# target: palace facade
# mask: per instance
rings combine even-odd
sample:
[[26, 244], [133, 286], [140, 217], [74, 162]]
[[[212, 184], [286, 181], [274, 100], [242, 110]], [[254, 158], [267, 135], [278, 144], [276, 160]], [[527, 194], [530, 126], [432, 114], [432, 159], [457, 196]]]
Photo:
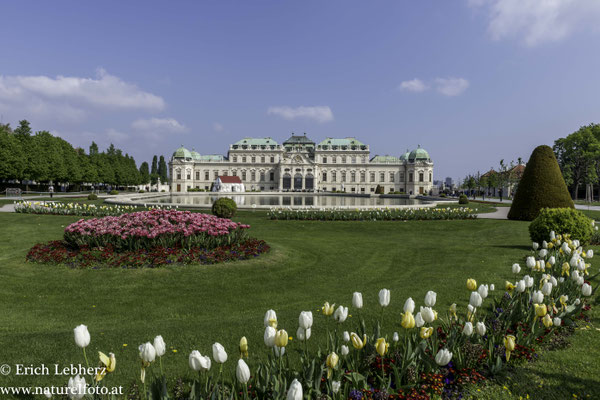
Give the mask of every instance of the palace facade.
[[186, 192], [191, 189], [199, 189], [210, 190], [211, 186], [219, 176], [238, 176], [245, 186], [246, 191], [338, 191], [361, 194], [375, 193], [377, 186], [383, 187], [384, 193], [397, 192], [408, 194], [429, 194], [433, 187], [433, 162], [425, 149], [419, 147], [398, 157], [374, 155], [371, 159], [369, 146], [352, 137], [337, 139], [329, 137], [317, 144], [305, 135], [293, 135], [281, 144], [270, 138], [245, 138], [229, 146], [228, 156], [218, 155], [200, 155], [198, 152], [181, 147], [174, 152], [169, 163], [172, 192]]

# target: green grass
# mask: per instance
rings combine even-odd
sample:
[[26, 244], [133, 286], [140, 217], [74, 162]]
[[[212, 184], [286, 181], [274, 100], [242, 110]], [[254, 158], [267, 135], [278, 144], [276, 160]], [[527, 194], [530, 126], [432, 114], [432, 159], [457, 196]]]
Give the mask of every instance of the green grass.
[[[89, 327], [92, 339], [87, 351], [92, 364], [97, 364], [97, 351], [114, 352], [117, 358], [117, 371], [105, 381], [109, 386], [120, 384], [127, 386], [139, 376], [138, 345], [161, 333], [170, 348], [163, 362], [169, 377], [192, 377], [187, 360], [190, 350], [197, 349], [203, 354], [211, 354], [210, 345], [216, 341], [224, 345], [230, 357], [225, 369], [233, 370], [240, 336], [247, 336], [250, 347], [250, 365], [266, 354], [263, 338], [263, 314], [270, 307], [277, 311], [280, 326], [295, 336], [300, 310], [318, 310], [323, 301], [351, 306], [352, 291], [362, 291], [365, 299], [364, 315], [379, 315], [377, 293], [383, 286], [392, 290], [392, 302], [385, 316], [384, 331], [400, 330], [400, 315], [405, 298], [412, 296], [419, 305], [428, 289], [438, 292], [437, 310], [444, 312], [453, 301], [464, 308], [469, 300], [464, 281], [469, 277], [501, 287], [506, 279], [511, 279], [510, 264], [523, 261], [530, 242], [526, 222], [485, 220], [447, 221], [367, 222], [269, 221], [263, 212], [240, 212], [234, 219], [251, 225], [251, 234], [270, 243], [273, 251], [254, 260], [208, 266], [171, 267], [159, 269], [120, 270], [114, 269], [76, 270], [61, 266], [30, 264], [23, 262], [28, 249], [36, 243], [60, 238], [64, 227], [80, 217], [13, 214], [0, 213], [0, 302], [2, 309], [0, 364], [60, 364], [83, 363], [81, 352], [73, 342], [73, 327], [83, 323]], [[537, 393], [531, 383], [539, 378], [545, 382], [547, 398], [568, 398], [574, 393], [600, 397], [600, 335], [593, 328], [589, 331], [576, 331], [569, 349], [544, 353], [540, 361], [518, 369], [513, 376], [517, 388], [509, 388], [517, 399], [519, 393]], [[63, 385], [68, 378], [63, 376], [34, 377], [9, 375], [0, 377], [0, 386]], [[310, 345], [324, 344], [324, 320], [316, 314]], [[493, 386], [483, 391], [498, 399], [509, 391]], [[293, 342], [289, 350], [292, 360], [298, 357]], [[598, 312], [594, 309], [592, 322], [598, 326]], [[339, 329], [352, 327], [352, 319]]]

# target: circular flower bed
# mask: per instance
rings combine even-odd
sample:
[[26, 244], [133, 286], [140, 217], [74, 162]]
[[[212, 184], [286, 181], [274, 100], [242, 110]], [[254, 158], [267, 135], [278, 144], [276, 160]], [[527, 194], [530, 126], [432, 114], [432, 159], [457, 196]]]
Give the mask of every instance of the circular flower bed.
[[75, 267], [92, 267], [101, 266], [131, 268], [193, 263], [210, 264], [226, 261], [249, 259], [269, 250], [269, 246], [262, 240], [248, 238], [247, 233], [249, 226], [211, 215], [171, 210], [151, 210], [140, 212], [78, 221], [65, 227], [64, 240], [37, 244], [27, 253], [27, 260], [31, 262], [65, 264]]

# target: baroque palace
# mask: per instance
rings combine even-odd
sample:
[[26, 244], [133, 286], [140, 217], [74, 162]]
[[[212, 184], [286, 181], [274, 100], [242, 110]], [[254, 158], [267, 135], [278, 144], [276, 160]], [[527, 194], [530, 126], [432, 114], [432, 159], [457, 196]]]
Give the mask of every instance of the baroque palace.
[[218, 155], [201, 155], [194, 150], [190, 151], [182, 146], [174, 152], [169, 164], [171, 175], [171, 192], [186, 192], [191, 189], [199, 189], [210, 190], [211, 186], [219, 176], [238, 176], [248, 191], [339, 191], [360, 194], [374, 193], [378, 185], [383, 186], [384, 193], [398, 192], [410, 195], [429, 194], [433, 187], [433, 163], [426, 150], [419, 147], [398, 157], [377, 155], [370, 159], [369, 146], [352, 137], [339, 139], [327, 138], [317, 144], [305, 135], [293, 135], [281, 144], [270, 138], [245, 138], [229, 146], [228, 156]]

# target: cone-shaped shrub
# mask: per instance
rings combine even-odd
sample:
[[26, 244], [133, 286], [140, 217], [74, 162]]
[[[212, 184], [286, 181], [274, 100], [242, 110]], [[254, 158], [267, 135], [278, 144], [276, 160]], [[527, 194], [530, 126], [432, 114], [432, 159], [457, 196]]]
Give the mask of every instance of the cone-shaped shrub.
[[549, 146], [543, 145], [535, 149], [530, 157], [518, 186], [511, 208], [508, 214], [508, 218], [514, 220], [526, 220], [530, 221], [536, 218], [542, 208], [574, 208], [574, 204], [569, 194], [557, 161], [553, 151]]

